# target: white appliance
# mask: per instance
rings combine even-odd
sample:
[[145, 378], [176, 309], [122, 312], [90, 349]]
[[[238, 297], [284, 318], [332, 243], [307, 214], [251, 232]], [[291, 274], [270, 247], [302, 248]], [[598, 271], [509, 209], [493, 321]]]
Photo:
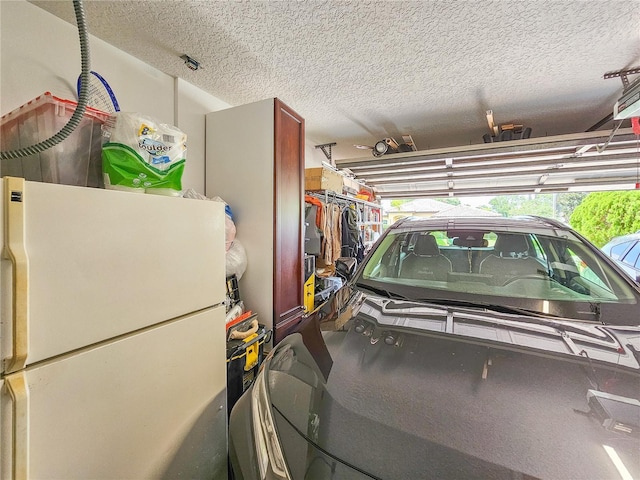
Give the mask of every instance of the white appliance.
[[0, 284], [0, 349], [2, 361], [0, 415], [0, 479], [74, 479], [227, 478], [226, 356], [225, 347], [224, 207], [222, 203], [34, 182], [4, 177], [1, 188], [4, 221], [0, 225], [0, 238], [3, 242]]

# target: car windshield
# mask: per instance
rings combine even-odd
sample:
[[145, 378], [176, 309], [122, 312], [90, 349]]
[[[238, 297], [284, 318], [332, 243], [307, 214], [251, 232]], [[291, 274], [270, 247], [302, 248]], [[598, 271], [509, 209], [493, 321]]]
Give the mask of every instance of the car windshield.
[[438, 303], [459, 303], [507, 307], [567, 318], [607, 321], [601, 315], [637, 315], [638, 294], [632, 286], [604, 261], [602, 255], [569, 230], [555, 229], [540, 229], [536, 231], [518, 231], [512, 227], [508, 229], [431, 230], [408, 228], [389, 231], [368, 258], [355, 283], [397, 298]]

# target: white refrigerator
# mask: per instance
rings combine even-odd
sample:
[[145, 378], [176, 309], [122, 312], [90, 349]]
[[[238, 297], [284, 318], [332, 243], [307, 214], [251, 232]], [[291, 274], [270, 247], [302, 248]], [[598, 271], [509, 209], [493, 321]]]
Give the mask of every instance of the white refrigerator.
[[0, 288], [0, 349], [2, 362], [0, 415], [0, 479], [146, 479], [157, 478], [214, 479], [227, 477], [227, 456], [224, 219], [223, 203], [33, 182], [4, 177], [0, 188], [3, 214], [0, 230], [2, 245]]

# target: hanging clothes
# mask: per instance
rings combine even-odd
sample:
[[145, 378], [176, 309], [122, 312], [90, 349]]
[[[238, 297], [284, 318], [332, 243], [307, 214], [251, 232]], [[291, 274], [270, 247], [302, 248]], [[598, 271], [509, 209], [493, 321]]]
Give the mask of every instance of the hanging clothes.
[[[327, 192], [321, 197], [310, 192], [305, 195], [305, 202], [317, 206], [316, 223], [321, 233], [321, 243], [320, 254], [316, 255], [318, 260], [328, 266], [334, 264], [336, 260], [342, 256], [356, 258], [358, 262], [362, 261], [365, 255], [364, 232], [361, 228], [364, 223], [363, 212], [358, 202], [343, 196]], [[307, 209], [306, 223], [310, 224], [313, 214]], [[379, 209], [376, 210], [379, 216]]]
[[330, 259], [332, 258], [331, 246], [332, 244], [330, 240], [330, 231], [327, 227], [328, 209], [328, 204], [323, 204], [321, 209], [321, 217], [322, 221], [320, 227], [323, 233], [322, 237], [321, 252], [321, 256], [325, 264], [329, 264], [331, 263]]
[[317, 207], [315, 223], [316, 223], [317, 228], [322, 229], [322, 214], [323, 202], [317, 198], [310, 195], [305, 195], [305, 202]]
[[341, 256], [346, 257], [353, 257], [357, 259], [359, 263], [364, 257], [364, 245], [361, 238], [360, 230], [358, 226], [359, 218], [359, 213], [353, 204], [343, 208], [342, 215], [342, 241]]
[[318, 226], [318, 219], [322, 220], [322, 211], [318, 212], [319, 208], [317, 205], [305, 202], [305, 213], [304, 236], [304, 252], [311, 255], [321, 255], [322, 230]]
[[339, 205], [331, 203], [323, 205], [324, 220], [322, 229], [324, 234], [322, 245], [322, 257], [326, 264], [333, 264], [337, 258], [341, 257], [341, 211]]
[[332, 263], [334, 263], [337, 259], [341, 257], [342, 235], [342, 222], [341, 209], [339, 205], [333, 203], [332, 208], [332, 214], [334, 222], [331, 227], [331, 231], [333, 246], [333, 258]]

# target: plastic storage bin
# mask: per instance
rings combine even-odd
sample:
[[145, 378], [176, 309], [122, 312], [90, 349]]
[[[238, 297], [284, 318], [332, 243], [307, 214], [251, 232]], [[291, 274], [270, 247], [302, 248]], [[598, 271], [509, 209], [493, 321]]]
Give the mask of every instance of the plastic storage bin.
[[[64, 140], [53, 147], [37, 154], [15, 159], [3, 160], [0, 164], [0, 176], [8, 176], [21, 177], [27, 180], [80, 186], [103, 187], [101, 160], [102, 138], [102, 126], [110, 114], [91, 108], [87, 108], [83, 117], [76, 129]], [[49, 91], [0, 118], [0, 151], [9, 151], [30, 146], [52, 137], [69, 121], [76, 107], [76, 102], [55, 97]]]

